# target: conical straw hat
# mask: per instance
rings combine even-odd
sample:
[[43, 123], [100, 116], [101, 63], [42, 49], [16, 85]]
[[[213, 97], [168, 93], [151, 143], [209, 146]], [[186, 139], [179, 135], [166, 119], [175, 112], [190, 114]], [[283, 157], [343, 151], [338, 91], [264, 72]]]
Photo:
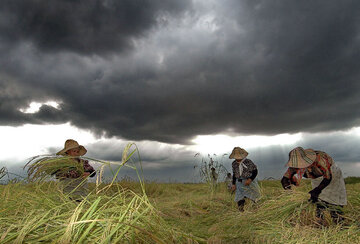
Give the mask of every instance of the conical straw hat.
[[232, 152], [230, 156], [228, 157], [231, 159], [237, 159], [241, 160], [245, 158], [248, 154], [248, 152], [244, 149], [239, 147], [235, 147]]
[[305, 168], [309, 166], [314, 162], [316, 158], [316, 154], [314, 150], [312, 149], [308, 149], [304, 150], [302, 147], [298, 147], [289, 152], [289, 160], [286, 165], [289, 167], [298, 168]]
[[58, 155], [66, 155], [66, 152], [71, 149], [78, 148], [79, 148], [79, 152], [80, 156], [81, 156], [85, 155], [87, 151], [84, 146], [78, 144], [78, 142], [74, 140], [70, 139], [69, 139], [67, 140], [66, 141], [64, 147], [65, 148], [55, 154]]

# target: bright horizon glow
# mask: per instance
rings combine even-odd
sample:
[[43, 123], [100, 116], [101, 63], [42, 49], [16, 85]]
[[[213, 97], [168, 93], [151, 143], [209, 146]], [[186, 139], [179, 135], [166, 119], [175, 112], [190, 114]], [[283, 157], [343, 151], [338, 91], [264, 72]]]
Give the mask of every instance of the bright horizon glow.
[[[115, 145], [118, 142], [123, 144], [123, 139], [113, 138], [96, 138], [94, 134], [88, 130], [81, 129], [67, 123], [56, 125], [35, 125], [27, 124], [19, 127], [7, 126], [0, 126], [0, 132], [2, 136], [0, 143], [2, 153], [0, 155], [0, 163], [8, 162], [9, 163], [22, 161], [33, 156], [43, 154], [54, 153], [62, 148], [66, 139], [72, 138], [76, 140], [84, 146], [100, 142], [105, 143], [110, 142]], [[143, 152], [149, 153], [150, 147], [152, 153], [161, 155], [163, 151], [190, 151], [203, 154], [218, 154], [227, 153], [231, 151], [233, 147], [238, 146], [248, 149], [280, 145], [285, 146], [295, 144], [302, 141], [309, 134], [305, 133], [299, 133], [295, 134], [280, 134], [272, 136], [253, 135], [249, 136], [231, 136], [222, 134], [214, 135], [204, 135], [198, 136], [192, 141], [194, 145], [186, 145], [162, 143], [148, 140], [134, 142], [140, 146], [140, 154]], [[360, 127], [355, 127], [345, 131], [329, 132], [355, 136], [360, 136]], [[181, 155], [174, 154], [173, 158]], [[324, 131], [325, 135], [319, 134], [319, 136], [326, 136]]]
[[20, 108], [19, 110], [23, 113], [35, 113], [39, 111], [41, 107], [41, 106], [46, 105], [53, 107], [56, 109], [59, 109], [59, 103], [55, 101], [50, 101], [43, 103], [35, 102], [31, 102], [28, 107], [24, 109], [25, 108]]
[[352, 134], [357, 134], [355, 135], [360, 136], [360, 127], [354, 127], [352, 128], [346, 132], [351, 135]]
[[289, 134], [280, 134], [272, 136], [262, 136], [258, 135], [248, 136], [237, 136], [233, 137], [226, 135], [218, 134], [220, 135], [207, 135], [197, 136], [193, 141], [196, 145], [192, 146], [192, 149], [196, 151], [204, 154], [211, 153], [215, 153], [217, 154], [226, 152], [231, 151], [233, 147], [238, 146], [248, 149], [258, 147], [265, 147], [273, 145], [287, 145], [294, 144], [298, 141], [302, 139], [302, 133], [293, 134]]
[[33, 156], [51, 153], [56, 153], [47, 151], [48, 148], [57, 148], [61, 149], [63, 147], [66, 140], [72, 138], [77, 140], [81, 144], [88, 144], [97, 141], [95, 137], [91, 132], [74, 127], [69, 123], [56, 125], [34, 125], [28, 124], [18, 127], [4, 126], [0, 126], [0, 133], [2, 136], [0, 143], [1, 152], [0, 157], [0, 162], [8, 161], [9, 162], [24, 160], [24, 158], [29, 158]]

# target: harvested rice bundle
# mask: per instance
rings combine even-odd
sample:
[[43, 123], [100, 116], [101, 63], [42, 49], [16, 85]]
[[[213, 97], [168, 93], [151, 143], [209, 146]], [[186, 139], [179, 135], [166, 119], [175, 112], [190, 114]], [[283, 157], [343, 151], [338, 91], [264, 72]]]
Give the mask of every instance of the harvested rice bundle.
[[58, 177], [66, 174], [71, 171], [74, 172], [74, 171], [80, 175], [84, 174], [84, 169], [83, 165], [78, 163], [78, 161], [74, 160], [74, 157], [62, 156], [36, 156], [29, 161], [24, 167], [28, 167], [28, 177], [29, 181], [41, 180], [41, 181], [49, 178], [54, 175]]

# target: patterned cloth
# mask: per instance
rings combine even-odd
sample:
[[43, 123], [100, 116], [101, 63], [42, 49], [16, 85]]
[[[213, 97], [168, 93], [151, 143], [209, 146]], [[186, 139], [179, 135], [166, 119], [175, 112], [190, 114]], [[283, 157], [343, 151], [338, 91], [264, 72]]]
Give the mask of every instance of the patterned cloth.
[[[347, 196], [344, 179], [342, 173], [341, 169], [335, 164], [331, 165], [332, 179], [330, 183], [327, 187], [323, 189], [319, 196], [319, 199], [328, 203], [330, 203], [336, 205], [340, 205], [342, 206], [347, 205]], [[323, 179], [325, 177], [319, 177], [311, 180], [312, 187], [313, 189], [319, 185]]]
[[251, 177], [252, 176], [252, 172], [257, 169], [256, 165], [249, 159], [245, 159], [242, 163], [246, 167], [243, 167], [243, 170], [241, 176], [240, 173], [239, 168], [239, 164], [235, 159], [232, 163], [233, 174], [235, 178], [240, 179], [241, 177], [246, 179]]
[[[69, 170], [68, 172], [64, 173], [56, 173], [56, 178], [58, 178], [59, 179], [63, 189], [63, 193], [69, 195], [70, 198], [74, 200], [80, 201], [85, 197], [87, 196], [88, 192], [88, 188], [87, 179], [82, 177], [81, 172], [80, 172], [76, 170]], [[89, 164], [88, 160], [85, 160], [77, 158], [73, 160], [76, 160], [79, 164], [81, 163], [83, 164], [84, 172], [86, 172], [90, 173], [89, 177], [94, 177], [96, 173], [93, 167]]]
[[255, 201], [260, 197], [260, 189], [258, 183], [256, 179], [251, 182], [250, 185], [246, 186], [245, 185], [246, 178], [240, 177], [241, 183], [238, 179], [236, 182], [236, 188], [235, 197], [234, 201], [237, 202], [244, 199], [245, 197]]
[[232, 164], [233, 174], [233, 184], [235, 180], [236, 187], [235, 198], [234, 200], [237, 202], [244, 199], [246, 197], [254, 201], [256, 201], [260, 196], [259, 186], [257, 182], [257, 180], [253, 179], [249, 186], [245, 186], [245, 181], [253, 176], [254, 172], [258, 173], [257, 172], [257, 168], [255, 164], [249, 159], [245, 159], [240, 163], [243, 164], [242, 171], [241, 175], [240, 173], [239, 164], [235, 159]]
[[[334, 163], [333, 159], [326, 153], [321, 151], [315, 151], [316, 153], [316, 158], [315, 162], [308, 167], [303, 169], [297, 169], [289, 167], [287, 171], [285, 172], [284, 176], [296, 182], [300, 181], [302, 177], [314, 179], [320, 177], [327, 178], [325, 179], [330, 179], [331, 177], [331, 167]], [[298, 179], [294, 178], [295, 173], [296, 175], [297, 173]]]
[[[290, 168], [285, 172], [284, 176], [290, 179], [298, 185], [302, 177], [309, 178], [311, 179], [312, 187], [313, 189], [320, 185], [324, 178], [332, 181], [322, 190], [318, 198], [323, 201], [333, 204], [343, 206], [347, 204], [347, 196], [346, 192], [345, 183], [340, 168], [335, 164], [333, 160], [329, 155], [324, 152], [320, 151], [315, 151], [317, 156], [315, 162], [304, 170], [294, 169], [296, 168]], [[297, 173], [298, 178], [294, 177]]]

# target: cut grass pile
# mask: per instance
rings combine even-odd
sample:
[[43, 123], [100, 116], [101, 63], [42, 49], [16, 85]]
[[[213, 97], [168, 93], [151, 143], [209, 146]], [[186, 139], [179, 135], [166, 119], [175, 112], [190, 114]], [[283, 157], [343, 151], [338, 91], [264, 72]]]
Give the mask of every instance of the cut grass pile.
[[329, 213], [326, 213], [325, 218], [321, 225], [315, 215], [315, 205], [308, 202], [310, 186], [309, 181], [303, 180], [302, 186], [290, 191], [283, 191], [279, 181], [261, 181], [262, 198], [256, 203], [248, 202], [243, 213], [237, 211], [233, 196], [228, 193], [222, 184], [213, 195], [209, 194], [207, 185], [184, 185], [176, 184], [157, 186], [148, 186], [148, 195], [154, 206], [162, 212], [162, 216], [170, 225], [213, 243], [360, 243], [360, 184], [347, 185], [349, 203], [344, 209], [345, 219], [342, 225], [332, 223]]
[[104, 191], [96, 195], [89, 195], [87, 199], [79, 203], [70, 200], [64, 195], [56, 182], [44, 182], [46, 183], [20, 184], [11, 184], [0, 186], [0, 192], [2, 200], [0, 207], [0, 243], [122, 243], [126, 242], [133, 243], [168, 243], [168, 240], [177, 243], [187, 242], [190, 236], [176, 231], [168, 226], [151, 204], [145, 194], [139, 194], [114, 184], [113, 191]]
[[50, 182], [23, 184], [19, 183], [0, 186], [0, 193], [2, 200], [0, 207], [0, 243], [169, 243], [356, 243], [360, 243], [360, 184], [346, 185], [349, 204], [344, 208], [345, 218], [343, 225], [333, 224], [329, 215], [326, 216], [322, 226], [315, 216], [315, 206], [308, 202], [310, 186], [309, 181], [303, 180], [302, 186], [290, 191], [283, 191], [279, 181], [260, 181], [262, 197], [256, 204], [248, 202], [243, 213], [237, 211], [233, 196], [227, 192], [224, 185], [220, 184], [215, 191], [209, 191], [207, 184], [165, 184], [150, 182], [143, 185], [136, 182], [126, 181], [116, 182], [111, 186], [102, 184], [97, 186], [105, 190], [95, 194], [96, 184], [89, 185], [93, 193], [80, 204], [69, 200], [60, 190], [58, 183]]
[[[67, 195], [63, 193], [61, 182], [49, 180], [55, 172], [63, 171], [65, 173], [76, 169], [80, 174], [84, 171], [81, 164], [69, 157], [61, 157], [50, 155], [33, 157], [26, 166], [28, 170], [28, 182], [12, 183], [0, 186], [1, 203], [0, 208], [0, 243], [130, 243], [166, 243], [170, 242], [179, 243], [185, 242], [196, 243], [197, 238], [179, 231], [167, 225], [158, 212], [151, 204], [145, 192], [144, 184], [131, 158], [137, 150], [136, 145], [130, 143], [124, 149], [121, 162], [110, 162], [84, 157], [82, 158], [98, 162], [102, 164], [98, 173], [96, 183], [91, 185], [89, 193], [86, 198], [79, 202], [71, 200], [71, 192]], [[137, 172], [139, 181], [136, 185], [136, 192], [115, 182], [122, 167], [129, 167]], [[113, 179], [110, 184], [101, 183], [104, 167], [108, 167], [113, 175]], [[117, 169], [113, 170], [112, 165], [117, 165]]]

